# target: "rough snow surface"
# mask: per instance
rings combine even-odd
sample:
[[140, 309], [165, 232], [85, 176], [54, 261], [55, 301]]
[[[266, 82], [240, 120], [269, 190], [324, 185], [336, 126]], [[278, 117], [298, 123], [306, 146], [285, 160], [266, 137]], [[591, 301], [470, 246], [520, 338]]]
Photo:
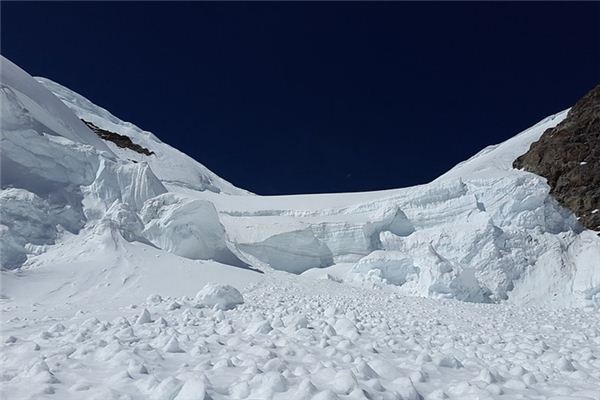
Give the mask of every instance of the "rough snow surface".
[[243, 289], [244, 303], [226, 311], [201, 305], [194, 296], [171, 296], [156, 294], [129, 306], [99, 309], [78, 305], [64, 306], [54, 317], [43, 307], [6, 311], [0, 357], [3, 367], [0, 387], [4, 398], [17, 399], [275, 399], [552, 399], [600, 400], [600, 316], [597, 311], [578, 309], [550, 309], [534, 307], [517, 307], [507, 304], [478, 304], [399, 296], [392, 286], [382, 289], [357, 288], [331, 281], [279, 273], [268, 273], [260, 281]]

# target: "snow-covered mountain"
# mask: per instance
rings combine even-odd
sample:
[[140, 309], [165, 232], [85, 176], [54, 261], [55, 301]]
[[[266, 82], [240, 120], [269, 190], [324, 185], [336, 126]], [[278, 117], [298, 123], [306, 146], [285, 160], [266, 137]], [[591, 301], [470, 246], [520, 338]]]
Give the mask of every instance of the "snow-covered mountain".
[[453, 399], [600, 399], [600, 236], [582, 227], [575, 216], [552, 197], [546, 179], [510, 166], [546, 131], [566, 118], [567, 110], [547, 118], [502, 144], [488, 147], [429, 184], [376, 192], [263, 197], [240, 190], [152, 134], [121, 120], [76, 93], [48, 79], [34, 78], [3, 57], [0, 64], [0, 173], [0, 303], [2, 307], [0, 397], [14, 399], [104, 399], [206, 400], [235, 399], [313, 400], [334, 399], [420, 400]]
[[[3, 272], [5, 281], [19, 280], [3, 287], [4, 297], [15, 298], [38, 274], [57, 275], [61, 267], [80, 296], [86, 296], [77, 263], [85, 263], [99, 282], [110, 278], [101, 266], [92, 268], [99, 260], [109, 268], [116, 262], [140, 265], [139, 253], [152, 253], [169, 260], [169, 271], [192, 262], [223, 269], [238, 267], [265, 271], [278, 270], [337, 279], [353, 285], [395, 285], [401, 294], [448, 298], [477, 302], [554, 302], [561, 305], [591, 305], [599, 301], [600, 271], [596, 264], [600, 251], [600, 240], [594, 232], [582, 229], [573, 214], [554, 201], [543, 178], [510, 167], [546, 129], [565, 119], [566, 111], [553, 115], [498, 146], [490, 146], [427, 185], [379, 192], [267, 197], [253, 195], [228, 183], [188, 156], [160, 141], [156, 136], [118, 118], [78, 94], [48, 79], [32, 77], [3, 57], [2, 62], [2, 267], [19, 271]], [[149, 156], [100, 138], [85, 124], [123, 136], [151, 152]], [[144, 281], [149, 264], [122, 273]], [[130, 279], [111, 283], [111, 291], [129, 291]], [[175, 287], [177, 276], [170, 276]], [[56, 288], [54, 296], [65, 290]], [[139, 291], [148, 287], [138, 284]]]
[[120, 160], [129, 161], [144, 162], [148, 164], [154, 173], [165, 186], [180, 186], [201, 191], [206, 190], [231, 194], [250, 194], [247, 191], [237, 188], [215, 174], [204, 166], [183, 153], [164, 143], [150, 132], [144, 131], [131, 123], [122, 121], [114, 116], [108, 111], [92, 103], [82, 96], [48, 79], [38, 77], [34, 79], [60, 99], [78, 118], [92, 123], [102, 128], [131, 138], [133, 142], [146, 148], [154, 153], [152, 157], [148, 157], [130, 150], [121, 148], [110, 142], [105, 142]]

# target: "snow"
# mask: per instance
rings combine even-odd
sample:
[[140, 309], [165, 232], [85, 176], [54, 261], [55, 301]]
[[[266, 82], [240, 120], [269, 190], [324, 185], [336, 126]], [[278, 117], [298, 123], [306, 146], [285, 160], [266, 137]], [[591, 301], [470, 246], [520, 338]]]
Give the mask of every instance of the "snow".
[[168, 193], [155, 197], [145, 203], [140, 213], [141, 218], [144, 224], [144, 231], [142, 235], [160, 248], [181, 256], [193, 259], [211, 259], [231, 261], [235, 258], [227, 248], [225, 240], [225, 231], [221, 224], [216, 210], [212, 203], [202, 200], [191, 200], [172, 193]]
[[238, 188], [218, 176], [204, 166], [178, 150], [161, 142], [154, 134], [142, 130], [133, 124], [122, 121], [103, 108], [97, 106], [82, 96], [46, 78], [36, 77], [35, 80], [52, 92], [57, 97], [78, 117], [92, 123], [101, 128], [127, 136], [135, 143], [144, 147], [155, 153], [151, 156], [146, 156], [127, 149], [120, 148], [111, 142], [107, 143], [108, 147], [121, 159], [147, 163], [159, 179], [167, 186], [182, 187], [198, 190], [206, 190], [231, 194], [249, 194], [249, 192]]
[[243, 297], [239, 291], [235, 287], [228, 285], [219, 285], [208, 283], [196, 294], [196, 300], [200, 305], [223, 310], [227, 310], [233, 308], [239, 304], [243, 304]]
[[[598, 399], [600, 391], [600, 319], [595, 311], [473, 303], [400, 296], [393, 286], [374, 289], [343, 287], [338, 283], [274, 271], [242, 291], [244, 303], [224, 312], [215, 308], [198, 308], [193, 297], [183, 299], [181, 308], [168, 309], [163, 302], [142, 301], [131, 307], [114, 308], [110, 311], [89, 307], [78, 313], [73, 311], [81, 304], [70, 304], [65, 315], [49, 317], [29, 311], [24, 313], [9, 312], [4, 332], [14, 338], [1, 344], [3, 368], [2, 393], [10, 399], [45, 398], [77, 399], [84, 398], [144, 399], [151, 398], [273, 399], [356, 398], [387, 399], [547, 398]], [[272, 328], [261, 330], [248, 329], [260, 321]], [[147, 310], [153, 321], [137, 323]], [[277, 323], [279, 319], [289, 321], [284, 325]]]
[[1, 118], [2, 134], [7, 136], [14, 135], [14, 131], [34, 130], [39, 134], [43, 133], [61, 136], [76, 142], [91, 145], [101, 151], [109, 151], [107, 145], [85, 126], [60, 100], [23, 70], [4, 57], [0, 55], [0, 74], [2, 107]]
[[[3, 57], [2, 62], [0, 234], [0, 304], [2, 308], [0, 396], [15, 399], [229, 399], [408, 399], [561, 398], [600, 399], [600, 267], [600, 236], [581, 227], [573, 214], [557, 205], [543, 177], [512, 169], [512, 161], [546, 130], [564, 119], [566, 111], [548, 118], [501, 144], [489, 147], [432, 182], [414, 187], [376, 192], [262, 197], [240, 190], [152, 134], [119, 119], [71, 90], [44, 78], [34, 79]], [[100, 140], [79, 118], [123, 135], [156, 153], [148, 157]]]
[[379, 275], [392, 284], [401, 286], [407, 284], [407, 282], [415, 279], [419, 272], [418, 267], [414, 266], [412, 260], [406, 257], [405, 253], [394, 251], [387, 251], [377, 250], [360, 259], [353, 267], [353, 272], [361, 274], [374, 270], [380, 271]]
[[[275, 268], [298, 273], [317, 267], [328, 267], [340, 263], [360, 263], [356, 270], [367, 274], [369, 263], [359, 261], [374, 252], [403, 253], [401, 264], [390, 261], [382, 274], [394, 273], [393, 268], [404, 269], [409, 259], [417, 273], [410, 281], [398, 280], [406, 294], [423, 296], [450, 297], [468, 301], [486, 301], [551, 302], [560, 305], [592, 304], [600, 282], [587, 268], [579, 268], [587, 262], [568, 249], [588, 248], [590, 254], [600, 254], [599, 241], [593, 234], [583, 232], [572, 214], [560, 207], [548, 194], [549, 188], [543, 179], [500, 164], [496, 168], [486, 167], [487, 179], [481, 170], [469, 170], [478, 177], [472, 180], [469, 175], [455, 176], [426, 185], [392, 191], [352, 194], [301, 196], [301, 202], [294, 196], [240, 198], [187, 192], [181, 194], [211, 201], [218, 210], [230, 244], [238, 256], [247, 263], [261, 269]], [[508, 146], [501, 146], [483, 156], [489, 159], [502, 157], [494, 155]], [[541, 124], [536, 132], [540, 134], [549, 124]]]

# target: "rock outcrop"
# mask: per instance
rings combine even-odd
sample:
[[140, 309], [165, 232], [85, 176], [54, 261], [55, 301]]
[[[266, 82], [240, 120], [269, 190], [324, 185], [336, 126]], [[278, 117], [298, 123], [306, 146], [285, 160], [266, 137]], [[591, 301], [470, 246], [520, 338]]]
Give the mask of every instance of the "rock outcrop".
[[101, 138], [108, 141], [115, 143], [118, 147], [125, 148], [135, 151], [135, 152], [149, 156], [155, 154], [154, 152], [147, 149], [139, 145], [134, 143], [128, 136], [123, 135], [103, 129], [88, 121], [82, 119], [83, 122], [95, 133]]
[[517, 158], [513, 163], [513, 167], [531, 172], [546, 178], [551, 188], [551, 194], [558, 200], [560, 204], [574, 212], [585, 227], [600, 232], [600, 86], [599, 84], [575, 104], [569, 112], [566, 119], [554, 128], [546, 130], [538, 141], [533, 143], [528, 152]]

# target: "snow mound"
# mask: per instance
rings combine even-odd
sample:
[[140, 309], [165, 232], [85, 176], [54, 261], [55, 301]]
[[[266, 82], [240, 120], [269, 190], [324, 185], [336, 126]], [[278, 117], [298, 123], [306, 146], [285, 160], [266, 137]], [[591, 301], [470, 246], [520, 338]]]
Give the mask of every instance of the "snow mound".
[[219, 220], [219, 216], [213, 204], [205, 200], [191, 199], [172, 193], [166, 193], [148, 200], [140, 211], [141, 218], [144, 223], [143, 236], [157, 246], [165, 250], [184, 257], [194, 259], [211, 259], [235, 265], [243, 264], [231, 253], [227, 246], [225, 231]]
[[235, 287], [228, 285], [221, 285], [210, 283], [208, 283], [197, 293], [196, 298], [197, 302], [201, 305], [209, 307], [214, 307], [220, 310], [226, 310], [231, 309], [240, 304], [244, 304], [243, 296]]

